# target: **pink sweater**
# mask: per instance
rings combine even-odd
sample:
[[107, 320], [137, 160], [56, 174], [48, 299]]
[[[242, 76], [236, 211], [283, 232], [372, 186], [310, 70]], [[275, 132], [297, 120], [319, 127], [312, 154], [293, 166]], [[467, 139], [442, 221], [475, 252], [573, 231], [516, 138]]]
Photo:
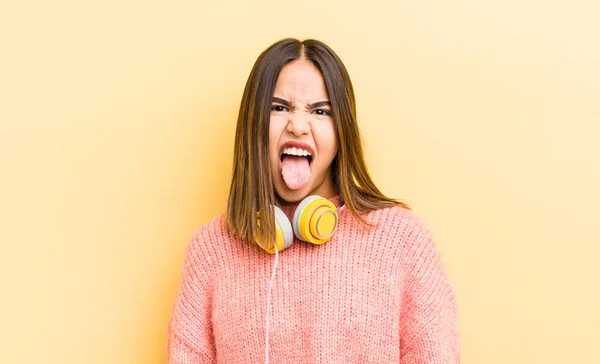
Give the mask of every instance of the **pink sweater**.
[[[269, 356], [272, 363], [460, 363], [455, 297], [430, 232], [422, 220], [411, 211], [398, 207], [375, 210], [366, 215], [366, 219], [379, 225], [368, 230], [342, 206], [337, 232], [330, 241], [318, 247], [295, 239], [293, 246], [280, 253], [272, 292], [269, 328]], [[224, 216], [219, 216], [196, 231], [187, 248], [181, 283], [168, 328], [168, 361], [173, 364], [206, 363], [260, 363], [265, 361], [265, 321], [267, 292], [275, 257], [266, 253], [257, 246], [231, 237], [225, 227]], [[295, 206], [287, 206], [282, 209], [291, 220]], [[338, 206], [338, 196], [330, 199]]]

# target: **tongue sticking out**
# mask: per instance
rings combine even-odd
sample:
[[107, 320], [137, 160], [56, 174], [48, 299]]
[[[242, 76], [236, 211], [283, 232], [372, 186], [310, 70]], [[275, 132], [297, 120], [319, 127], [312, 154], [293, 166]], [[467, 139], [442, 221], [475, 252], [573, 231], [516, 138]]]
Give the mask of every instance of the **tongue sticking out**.
[[310, 177], [310, 168], [308, 158], [304, 156], [285, 156], [282, 162], [282, 174], [284, 181], [289, 188], [294, 190], [302, 188], [307, 182]]

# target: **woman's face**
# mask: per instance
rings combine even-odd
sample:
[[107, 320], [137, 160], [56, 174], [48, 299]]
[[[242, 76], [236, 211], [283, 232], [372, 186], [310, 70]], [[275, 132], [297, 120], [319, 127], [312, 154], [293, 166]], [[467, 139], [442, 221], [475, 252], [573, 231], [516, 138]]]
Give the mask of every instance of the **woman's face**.
[[331, 164], [337, 152], [337, 146], [334, 122], [331, 113], [331, 107], [323, 78], [318, 69], [308, 61], [299, 59], [291, 62], [282, 69], [277, 80], [271, 107], [269, 136], [269, 156], [271, 164], [271, 172], [276, 192], [284, 201], [297, 202], [309, 195], [317, 194], [328, 199], [339, 193], [334, 189], [331, 171]]

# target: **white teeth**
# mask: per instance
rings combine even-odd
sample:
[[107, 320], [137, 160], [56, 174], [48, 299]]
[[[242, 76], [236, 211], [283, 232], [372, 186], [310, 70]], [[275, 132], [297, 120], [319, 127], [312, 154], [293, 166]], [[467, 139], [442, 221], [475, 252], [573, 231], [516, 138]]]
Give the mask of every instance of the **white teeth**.
[[283, 154], [301, 156], [311, 156], [311, 153], [304, 149], [293, 147], [291, 148], [286, 148], [284, 149]]

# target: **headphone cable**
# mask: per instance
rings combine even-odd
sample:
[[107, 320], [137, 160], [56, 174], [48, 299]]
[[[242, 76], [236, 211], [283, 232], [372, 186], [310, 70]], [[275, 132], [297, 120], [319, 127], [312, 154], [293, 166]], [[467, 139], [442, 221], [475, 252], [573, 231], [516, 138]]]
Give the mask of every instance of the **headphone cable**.
[[275, 279], [276, 270], [278, 262], [278, 249], [276, 244], [274, 244], [275, 250], [275, 260], [272, 273], [271, 279], [269, 283], [267, 297], [266, 320], [266, 328], [265, 351], [265, 364], [269, 364], [269, 321], [271, 301], [271, 296], [272, 286]]

